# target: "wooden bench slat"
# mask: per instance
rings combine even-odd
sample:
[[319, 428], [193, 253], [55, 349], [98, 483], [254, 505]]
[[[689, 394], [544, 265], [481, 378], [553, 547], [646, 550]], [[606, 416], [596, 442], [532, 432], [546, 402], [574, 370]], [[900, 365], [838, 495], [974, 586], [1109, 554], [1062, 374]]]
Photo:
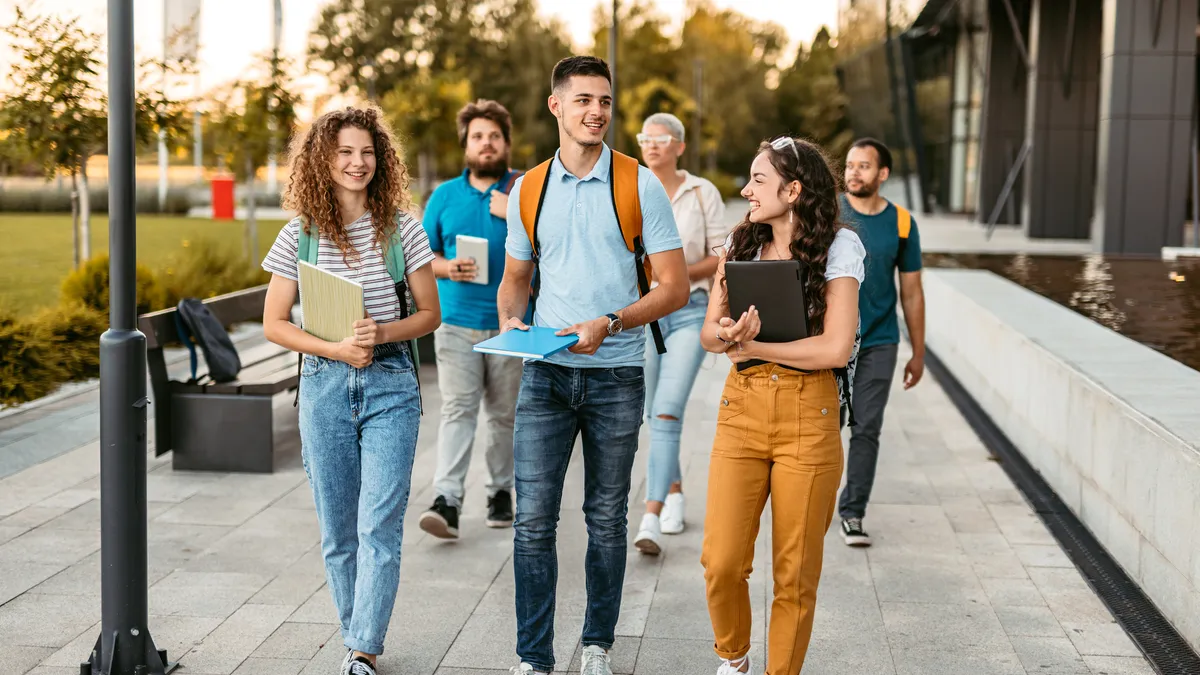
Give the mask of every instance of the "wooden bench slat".
[[290, 369], [294, 371], [297, 369], [297, 356], [290, 351], [259, 363], [241, 371], [237, 379], [226, 383], [212, 383], [205, 385], [205, 393], [222, 394], [231, 394], [242, 393], [243, 388], [248, 385], [277, 383], [286, 378], [277, 373]]

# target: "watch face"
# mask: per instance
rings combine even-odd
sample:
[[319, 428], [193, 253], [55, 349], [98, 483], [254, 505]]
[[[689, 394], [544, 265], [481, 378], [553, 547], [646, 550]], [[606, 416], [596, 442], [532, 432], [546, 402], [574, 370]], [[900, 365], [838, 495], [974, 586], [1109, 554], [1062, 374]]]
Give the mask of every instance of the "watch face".
[[623, 329], [623, 325], [620, 318], [609, 317], [609, 321], [608, 332], [610, 336], [614, 336], [620, 333]]

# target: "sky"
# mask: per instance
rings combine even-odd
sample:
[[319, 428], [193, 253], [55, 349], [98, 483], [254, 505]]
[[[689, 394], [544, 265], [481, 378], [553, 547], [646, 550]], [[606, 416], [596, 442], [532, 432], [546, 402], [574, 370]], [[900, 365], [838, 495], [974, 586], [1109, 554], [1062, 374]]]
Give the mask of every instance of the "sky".
[[[272, 0], [202, 0], [200, 43], [201, 76], [199, 86], [204, 89], [235, 79], [255, 55], [266, 51], [270, 48]], [[771, 20], [783, 26], [793, 43], [789, 56], [799, 42], [808, 42], [822, 25], [836, 28], [838, 0], [713, 0], [719, 7], [735, 7], [744, 14], [760, 20]], [[29, 12], [77, 15], [86, 29], [99, 33], [106, 32], [106, 0], [0, 0], [0, 24], [10, 23], [18, 5]], [[283, 51], [302, 63], [309, 32], [320, 9], [329, 0], [284, 0]], [[577, 47], [591, 44], [592, 14], [600, 0], [537, 0], [542, 14], [562, 19]], [[135, 42], [139, 57], [162, 56], [163, 0], [135, 0]], [[653, 0], [660, 11], [671, 19], [675, 27], [682, 22], [686, 0]], [[0, 72], [7, 70], [9, 51], [0, 42]]]

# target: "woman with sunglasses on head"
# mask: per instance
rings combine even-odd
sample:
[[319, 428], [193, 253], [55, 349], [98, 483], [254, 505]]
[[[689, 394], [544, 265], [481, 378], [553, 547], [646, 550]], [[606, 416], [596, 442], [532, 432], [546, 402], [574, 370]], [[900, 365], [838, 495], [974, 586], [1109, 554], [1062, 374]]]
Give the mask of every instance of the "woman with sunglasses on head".
[[713, 252], [724, 242], [730, 228], [724, 225], [724, 202], [717, 188], [709, 181], [677, 168], [685, 147], [685, 127], [677, 117], [668, 113], [657, 113], [647, 118], [637, 138], [645, 162], [666, 189], [683, 245], [691, 286], [690, 303], [660, 321], [667, 351], [660, 356], [651, 337], [647, 339], [645, 375], [646, 379], [646, 410], [651, 442], [647, 481], [646, 508], [634, 545], [644, 554], [657, 555], [662, 551], [661, 534], [680, 534], [684, 529], [684, 500], [679, 459], [684, 410], [705, 352], [699, 338], [706, 311], [711, 280], [719, 260]]
[[[723, 659], [717, 675], [750, 673], [751, 607], [748, 584], [761, 514], [768, 496], [772, 496], [772, 567], [775, 591], [769, 628], [766, 675], [795, 675], [801, 671], [811, 634], [826, 531], [831, 523], [843, 466], [839, 411], [849, 402], [848, 389], [858, 334], [858, 290], [864, 276], [865, 251], [857, 235], [840, 223], [836, 180], [822, 151], [813, 144], [784, 137], [760, 147], [742, 195], [750, 201], [750, 212], [732, 233], [719, 262], [701, 338], [707, 351], [726, 354], [732, 363], [720, 404], [710, 467], [702, 561], [717, 655]], [[804, 276], [809, 338], [786, 343], [756, 342], [761, 323], [753, 305], [742, 316], [730, 318], [724, 267], [726, 261], [797, 260]]]

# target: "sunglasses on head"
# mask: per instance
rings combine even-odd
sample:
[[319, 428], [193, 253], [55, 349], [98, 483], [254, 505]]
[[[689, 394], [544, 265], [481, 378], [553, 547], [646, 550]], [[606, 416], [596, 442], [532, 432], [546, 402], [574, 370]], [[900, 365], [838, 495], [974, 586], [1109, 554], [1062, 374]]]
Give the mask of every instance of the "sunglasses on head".
[[789, 147], [798, 161], [800, 160], [798, 149], [794, 139], [789, 136], [781, 136], [771, 141], [770, 145], [774, 150], [782, 152], [784, 148]]

